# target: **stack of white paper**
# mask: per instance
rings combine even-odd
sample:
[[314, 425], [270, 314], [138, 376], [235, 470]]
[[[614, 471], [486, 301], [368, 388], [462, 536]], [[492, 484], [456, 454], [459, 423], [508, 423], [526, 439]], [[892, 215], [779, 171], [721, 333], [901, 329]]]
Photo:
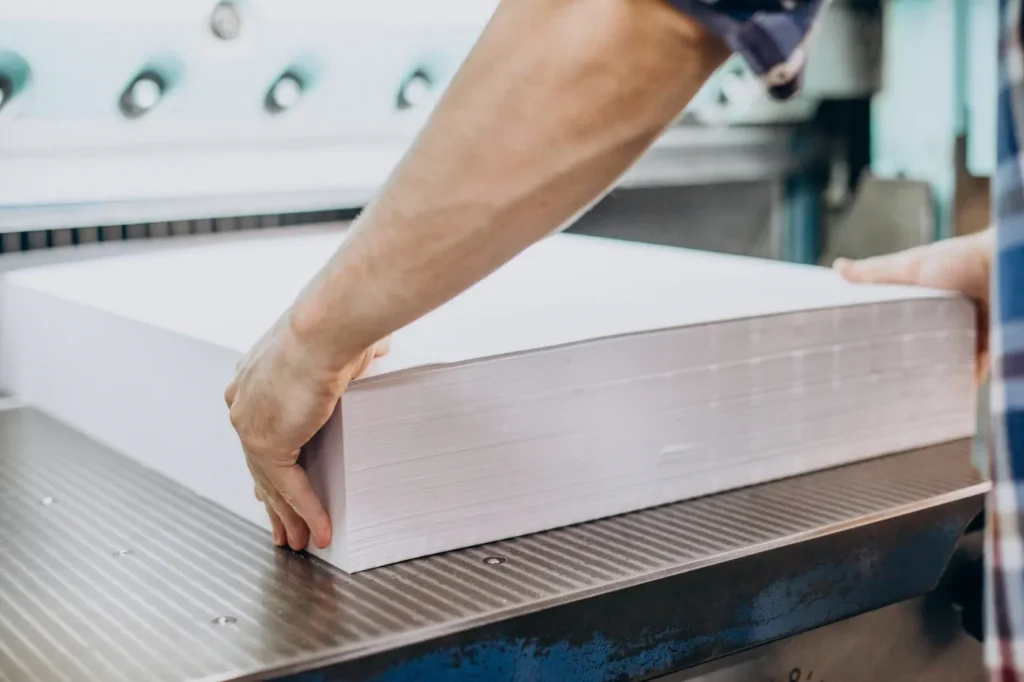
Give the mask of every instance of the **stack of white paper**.
[[[961, 298], [924, 290], [848, 285], [826, 269], [561, 234], [538, 244], [473, 289], [395, 335], [391, 352], [349, 388], [341, 407], [304, 456], [334, 520], [335, 542], [320, 555], [348, 572], [657, 505], [974, 434], [974, 309]], [[266, 525], [222, 398], [240, 356], [279, 315], [342, 240], [342, 232], [302, 232], [19, 270], [5, 275], [0, 313], [0, 384], [15, 394], [241, 515]]]

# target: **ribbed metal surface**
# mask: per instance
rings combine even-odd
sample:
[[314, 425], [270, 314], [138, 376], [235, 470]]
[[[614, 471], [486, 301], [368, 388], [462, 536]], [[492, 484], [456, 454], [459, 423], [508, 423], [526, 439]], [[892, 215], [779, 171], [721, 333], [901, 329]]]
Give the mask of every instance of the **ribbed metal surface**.
[[969, 464], [969, 443], [952, 444], [727, 494], [349, 576], [307, 558], [272, 548], [264, 532], [29, 409], [0, 410], [0, 680], [219, 680], [246, 677], [360, 656], [701, 566], [978, 493], [982, 486]]

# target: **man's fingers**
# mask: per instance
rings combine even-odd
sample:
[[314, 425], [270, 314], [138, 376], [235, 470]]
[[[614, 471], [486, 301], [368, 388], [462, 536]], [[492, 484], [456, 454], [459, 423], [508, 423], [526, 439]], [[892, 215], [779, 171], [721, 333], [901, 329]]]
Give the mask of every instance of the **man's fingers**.
[[310, 532], [306, 523], [296, 511], [284, 500], [282, 496], [271, 492], [267, 496], [271, 499], [268, 505], [276, 515], [282, 524], [286, 542], [294, 551], [301, 551], [308, 545]]
[[274, 510], [267, 495], [263, 491], [258, 483], [254, 487], [254, 495], [257, 500], [263, 503], [272, 527], [272, 535], [274, 544], [279, 547], [285, 545], [287, 541], [287, 532], [279, 516]]
[[864, 283], [913, 285], [918, 283], [921, 266], [921, 255], [915, 248], [906, 251], [884, 256], [874, 257], [856, 261], [842, 258], [836, 260], [833, 267], [845, 279], [851, 282]]
[[345, 368], [345, 371], [349, 373], [347, 381], [351, 381], [360, 378], [369, 368], [374, 360], [387, 354], [390, 350], [391, 337], [388, 336], [364, 351]]
[[361, 355], [357, 364], [352, 371], [351, 379], [356, 379], [360, 377], [367, 371], [374, 360], [387, 354], [390, 350], [391, 337], [388, 336], [377, 343]]
[[285, 528], [279, 516], [269, 502], [264, 502], [265, 507], [272, 526], [272, 535], [274, 544], [279, 547], [283, 547], [288, 542], [288, 536]]
[[304, 470], [297, 464], [275, 467], [268, 469], [254, 465], [252, 458], [246, 460], [255, 482], [256, 493], [276, 514], [283, 526], [288, 546], [297, 551], [305, 549], [312, 535], [317, 548], [325, 548], [331, 541], [331, 527], [330, 518], [312, 487]]
[[367, 370], [375, 357], [371, 348], [361, 356], [357, 365], [353, 369], [351, 377], [352, 380], [360, 378]]
[[226, 389], [224, 394], [224, 398], [228, 408], [230, 409], [234, 402], [237, 391], [237, 382], [232, 381]]
[[[276, 486], [263, 469], [254, 466], [251, 459], [247, 459], [250, 471], [255, 481], [256, 495], [266, 506], [271, 516], [272, 525], [276, 520], [280, 527], [281, 539], [280, 545], [287, 544], [296, 551], [300, 551], [306, 547], [309, 539], [309, 529], [305, 522], [283, 497]], [[275, 543], [279, 539], [275, 534]]]
[[990, 356], [987, 350], [978, 355], [976, 369], [976, 382], [979, 386], [985, 383], [988, 378], [990, 367]]
[[988, 307], [984, 305], [978, 305], [976, 311], [976, 354], [977, 358], [976, 377], [976, 381], [979, 386], [985, 382], [988, 378], [990, 368], [991, 358], [989, 350], [989, 339], [990, 327]]
[[290, 466], [276, 468], [272, 473], [273, 483], [285, 503], [304, 521], [304, 525], [312, 535], [315, 545], [319, 548], [323, 548], [330, 544], [332, 531], [330, 518], [313, 488], [305, 471], [297, 463]]

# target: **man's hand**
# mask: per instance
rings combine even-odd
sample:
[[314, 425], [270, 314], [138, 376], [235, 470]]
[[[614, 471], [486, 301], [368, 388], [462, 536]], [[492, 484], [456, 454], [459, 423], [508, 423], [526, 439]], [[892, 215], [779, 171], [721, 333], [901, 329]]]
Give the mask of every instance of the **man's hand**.
[[255, 485], [255, 496], [265, 504], [272, 526], [275, 545], [288, 545], [297, 552], [307, 546], [311, 533], [315, 545], [323, 549], [331, 542], [331, 522], [305, 472], [297, 462], [301, 449], [326, 422], [331, 415], [348, 383], [366, 370], [373, 358], [387, 352], [388, 341], [381, 342], [343, 363], [340, 372], [330, 368], [338, 359], [319, 358], [309, 344], [301, 342], [285, 316], [238, 363], [236, 377], [224, 393], [232, 423], [239, 435]]
[[994, 244], [993, 230], [989, 229], [976, 234], [945, 240], [893, 254], [856, 261], [838, 259], [833, 266], [845, 279], [854, 282], [913, 285], [959, 292], [974, 300], [978, 309], [977, 348], [977, 371], [979, 383], [986, 377], [988, 368], [989, 307], [991, 268]]

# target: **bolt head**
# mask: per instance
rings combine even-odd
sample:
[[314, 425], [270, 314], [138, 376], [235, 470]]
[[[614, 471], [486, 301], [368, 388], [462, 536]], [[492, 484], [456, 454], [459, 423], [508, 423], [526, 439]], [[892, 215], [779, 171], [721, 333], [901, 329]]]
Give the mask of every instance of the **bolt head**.
[[1, 108], [12, 99], [14, 90], [13, 83], [4, 73], [0, 73], [0, 108]]
[[241, 14], [234, 3], [224, 1], [217, 4], [212, 12], [210, 21], [211, 29], [215, 36], [223, 40], [233, 40], [239, 36], [242, 22]]
[[138, 110], [143, 112], [148, 111], [154, 107], [159, 101], [162, 94], [162, 89], [159, 83], [151, 78], [143, 77], [136, 81], [132, 86], [129, 93], [129, 99], [132, 105]]
[[285, 75], [278, 80], [274, 85], [271, 92], [271, 98], [275, 106], [281, 110], [286, 110], [296, 105], [301, 98], [302, 94], [302, 86], [298, 79], [290, 75]]
[[407, 82], [404, 91], [404, 98], [410, 107], [415, 107], [421, 104], [429, 97], [431, 89], [431, 85], [428, 79], [424, 76], [418, 74]]

